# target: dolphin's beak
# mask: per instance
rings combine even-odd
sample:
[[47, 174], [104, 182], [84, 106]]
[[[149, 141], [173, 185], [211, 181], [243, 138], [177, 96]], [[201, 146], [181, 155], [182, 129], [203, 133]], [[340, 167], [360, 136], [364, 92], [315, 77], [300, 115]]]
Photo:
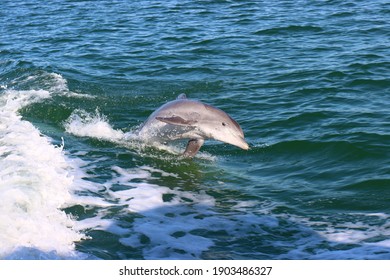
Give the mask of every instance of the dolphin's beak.
[[228, 135], [220, 135], [216, 134], [218, 135], [214, 135], [211, 137], [210, 138], [238, 147], [245, 150], [249, 150], [250, 148], [248, 144], [245, 140], [243, 136], [239, 135], [230, 134]]
[[233, 145], [237, 145], [236, 146], [241, 148], [245, 150], [249, 150], [249, 146], [247, 142], [242, 138], [241, 137], [240, 141]]
[[222, 140], [222, 138], [220, 141], [233, 145], [245, 150], [249, 150], [250, 148], [248, 144], [244, 139], [245, 138], [239, 137], [235, 137], [237, 138], [227, 140], [227, 139]]

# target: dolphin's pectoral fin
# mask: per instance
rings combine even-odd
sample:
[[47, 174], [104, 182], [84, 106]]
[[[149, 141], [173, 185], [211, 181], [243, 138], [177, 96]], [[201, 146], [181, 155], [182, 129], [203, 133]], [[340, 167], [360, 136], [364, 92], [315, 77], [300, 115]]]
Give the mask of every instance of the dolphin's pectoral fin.
[[170, 124], [174, 125], [185, 126], [190, 126], [196, 123], [196, 121], [190, 120], [186, 120], [178, 116], [174, 116], [170, 117], [156, 117], [157, 120]]
[[189, 140], [185, 151], [183, 154], [183, 156], [191, 158], [194, 157], [199, 150], [203, 144], [204, 143], [204, 139], [192, 139], [190, 140]]

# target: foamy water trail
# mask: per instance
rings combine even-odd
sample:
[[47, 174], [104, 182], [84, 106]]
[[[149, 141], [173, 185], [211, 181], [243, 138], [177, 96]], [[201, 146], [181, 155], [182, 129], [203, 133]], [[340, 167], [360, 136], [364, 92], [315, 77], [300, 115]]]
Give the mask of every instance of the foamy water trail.
[[65, 128], [67, 132], [77, 136], [84, 137], [89, 137], [101, 139], [103, 140], [114, 141], [114, 142], [123, 139], [124, 135], [123, 131], [113, 129], [104, 115], [101, 115], [97, 109], [94, 114], [89, 113], [83, 110], [75, 110], [64, 124]]
[[[48, 138], [40, 134], [39, 130], [29, 122], [21, 119], [18, 111], [24, 107], [36, 102], [40, 102], [50, 97], [52, 93], [48, 90], [5, 90], [0, 96], [0, 226], [0, 258], [16, 259], [21, 258], [25, 259], [60, 258], [77, 258], [81, 256], [75, 251], [74, 242], [81, 240], [84, 236], [73, 229], [74, 221], [62, 211], [61, 207], [72, 199], [69, 190], [73, 183], [70, 165], [61, 148], [53, 146]], [[55, 79], [59, 84], [55, 85], [56, 89], [64, 86], [59, 79]]]
[[[218, 205], [220, 201], [209, 194], [202, 188], [186, 191], [152, 183], [154, 176], [176, 178], [180, 175], [153, 168], [146, 165], [132, 168], [111, 167], [113, 176], [100, 184], [86, 185], [86, 189], [93, 193], [104, 188], [104, 199], [98, 196], [85, 196], [86, 201], [79, 195], [79, 204], [87, 206], [94, 205], [95, 215], [79, 221], [76, 228], [80, 230], [100, 230], [112, 234], [119, 243], [131, 250], [141, 250], [143, 259], [197, 259], [210, 257], [215, 258], [219, 255], [208, 255], [209, 249], [221, 247], [223, 257], [245, 258], [246, 253], [241, 251], [240, 242], [254, 240], [258, 251], [250, 252], [250, 258], [275, 258], [274, 251], [280, 251], [278, 258], [285, 259], [384, 259], [390, 257], [390, 248], [388, 240], [376, 242], [378, 234], [389, 235], [388, 215], [378, 213], [377, 224], [369, 225], [363, 222], [353, 224], [331, 223], [327, 217], [319, 217], [319, 222], [308, 220], [299, 216], [272, 213], [276, 205], [269, 204], [259, 205], [259, 201], [242, 201], [233, 199], [229, 202], [231, 208], [221, 210]], [[356, 214], [356, 221], [367, 219], [367, 213]], [[116, 216], [108, 215], [112, 211], [116, 211]], [[270, 236], [274, 237], [273, 242], [268, 241]]]
[[[101, 184], [106, 188], [105, 198], [114, 203], [103, 205], [100, 197], [85, 197], [87, 200], [85, 204], [81, 195], [78, 203], [82, 205], [94, 205], [99, 209], [93, 217], [80, 220], [77, 224], [78, 230], [102, 230], [114, 234], [122, 245], [128, 247], [130, 251], [134, 248], [142, 249], [144, 259], [200, 259], [200, 254], [214, 244], [212, 240], [195, 234], [191, 234], [192, 230], [205, 227], [216, 220], [212, 218], [202, 220], [195, 217], [200, 213], [209, 214], [215, 202], [213, 198], [202, 192], [197, 194], [170, 189], [170, 188], [149, 183], [152, 173], [174, 178], [176, 174], [166, 172], [146, 166], [128, 169], [112, 166], [112, 172], [113, 178]], [[110, 207], [119, 207], [123, 208], [117, 217], [108, 218], [106, 214], [110, 212]], [[131, 216], [136, 214], [137, 218], [130, 224], [121, 222], [118, 217]], [[88, 186], [92, 192], [99, 188], [98, 184]], [[119, 185], [121, 190], [116, 190]]]
[[[265, 233], [271, 229], [275, 230], [279, 224], [278, 219], [265, 215], [259, 215], [248, 212], [246, 208], [238, 203], [231, 202], [237, 206], [231, 213], [218, 210], [216, 199], [205, 192], [202, 188], [191, 191], [176, 189], [151, 183], [154, 177], [164, 177], [177, 178], [178, 174], [166, 172], [146, 165], [127, 169], [116, 166], [111, 167], [112, 177], [106, 181], [99, 184], [90, 185], [90, 193], [96, 192], [104, 186], [104, 198], [113, 204], [100, 207], [102, 199], [96, 196], [87, 198], [87, 205], [95, 205], [95, 216], [80, 220], [77, 224], [77, 228], [82, 231], [97, 230], [108, 232], [123, 246], [130, 250], [141, 250], [143, 259], [200, 259], [211, 247], [216, 246], [220, 236], [231, 242], [243, 238], [252, 238]], [[116, 211], [116, 216], [107, 215], [111, 211]], [[131, 218], [131, 223], [125, 222]], [[110, 209], [119, 209], [120, 211]]]

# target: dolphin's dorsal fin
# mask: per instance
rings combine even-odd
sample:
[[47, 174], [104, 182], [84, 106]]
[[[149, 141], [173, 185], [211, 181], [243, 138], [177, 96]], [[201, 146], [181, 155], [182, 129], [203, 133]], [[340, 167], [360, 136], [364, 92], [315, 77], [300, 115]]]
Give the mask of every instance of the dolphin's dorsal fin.
[[174, 125], [185, 126], [190, 126], [195, 124], [197, 122], [193, 120], [186, 120], [178, 116], [172, 116], [170, 117], [156, 117], [157, 120], [170, 124]]
[[180, 94], [177, 98], [178, 99], [187, 99], [187, 97], [185, 93]]

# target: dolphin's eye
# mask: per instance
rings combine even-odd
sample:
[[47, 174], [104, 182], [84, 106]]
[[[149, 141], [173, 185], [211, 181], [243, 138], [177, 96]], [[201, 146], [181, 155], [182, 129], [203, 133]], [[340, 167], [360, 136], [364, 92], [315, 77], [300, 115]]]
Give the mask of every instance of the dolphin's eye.
[[226, 126], [226, 123], [224, 122], [221, 123], [223, 124], [221, 125]]

